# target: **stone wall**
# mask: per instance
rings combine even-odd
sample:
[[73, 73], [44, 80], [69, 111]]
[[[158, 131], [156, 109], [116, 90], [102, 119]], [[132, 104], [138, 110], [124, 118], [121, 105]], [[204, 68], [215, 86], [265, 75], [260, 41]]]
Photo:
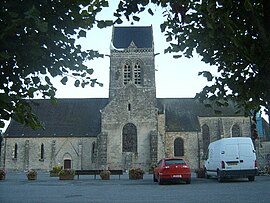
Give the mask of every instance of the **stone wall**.
[[[148, 49], [136, 48], [136, 46], [131, 46], [123, 51], [111, 50], [110, 63], [110, 80], [109, 97], [110, 103], [102, 110], [102, 133], [107, 134], [107, 163], [106, 167], [115, 169], [119, 168], [127, 170], [133, 167], [140, 167], [147, 170], [152, 159], [157, 159], [157, 151], [149, 153], [152, 150], [157, 150], [157, 136], [158, 135], [157, 126], [156, 94], [155, 79], [154, 49]], [[126, 125], [133, 125], [136, 130], [136, 150], [123, 150], [123, 130]], [[136, 64], [139, 64], [140, 70], [139, 76], [141, 80], [140, 83], [135, 83], [134, 78], [134, 68]], [[125, 67], [127, 63], [130, 68], [130, 80], [126, 82]]]
[[183, 158], [187, 161], [191, 168], [193, 170], [197, 168], [198, 168], [198, 136], [197, 132], [167, 132], [165, 136], [165, 150], [166, 157], [174, 157], [174, 142], [176, 138], [180, 138], [183, 139], [184, 143], [184, 154]]
[[216, 141], [217, 140], [221, 138], [230, 137], [232, 136], [232, 128], [234, 124], [238, 124], [240, 128], [240, 135], [250, 137], [250, 118], [248, 117], [199, 117], [199, 121], [201, 126], [205, 124], [209, 125], [210, 131], [210, 142]]
[[[5, 159], [3, 158], [1, 162], [1, 167], [4, 167], [9, 170], [24, 170], [31, 169], [50, 170], [53, 166], [58, 165], [64, 165], [64, 159], [70, 159], [72, 164], [72, 169], [87, 169], [96, 168], [95, 164], [92, 159], [93, 146], [93, 142], [96, 142], [96, 138], [88, 137], [90, 138], [82, 137], [73, 137], [59, 138], [53, 137], [55, 138], [5, 138], [6, 146], [2, 148], [2, 153], [5, 154]], [[42, 143], [44, 146], [44, 156], [41, 160], [41, 147]], [[17, 158], [14, 158], [14, 147], [17, 143]]]

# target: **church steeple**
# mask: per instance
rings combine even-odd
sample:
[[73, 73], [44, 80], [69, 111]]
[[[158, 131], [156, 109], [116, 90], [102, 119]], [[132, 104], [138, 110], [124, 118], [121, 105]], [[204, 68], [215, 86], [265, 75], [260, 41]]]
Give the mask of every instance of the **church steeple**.
[[110, 60], [110, 77], [109, 102], [102, 112], [102, 129], [107, 145], [101, 142], [100, 146], [107, 147], [104, 154], [100, 155], [101, 159], [114, 164], [109, 167], [122, 167], [126, 169], [132, 166], [140, 166], [146, 168], [149, 161], [156, 161], [157, 153], [157, 141], [157, 122], [156, 99], [155, 72], [153, 34], [151, 26], [145, 27], [113, 27]]
[[111, 45], [110, 77], [110, 87], [109, 96], [112, 100], [121, 90], [129, 85], [133, 84], [138, 88], [144, 88], [151, 89], [155, 96], [155, 77], [154, 50], [153, 35], [152, 26], [148, 26], [146, 27], [114, 27], [113, 29]]

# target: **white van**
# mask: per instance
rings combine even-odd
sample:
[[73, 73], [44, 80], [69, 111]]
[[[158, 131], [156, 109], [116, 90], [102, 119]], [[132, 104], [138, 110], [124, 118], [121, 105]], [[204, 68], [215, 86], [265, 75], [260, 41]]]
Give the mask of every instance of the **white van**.
[[232, 138], [224, 138], [214, 142], [210, 143], [208, 150], [207, 159], [205, 162], [205, 169], [206, 177], [208, 178], [211, 176], [216, 176], [219, 182], [222, 182], [224, 178], [248, 178], [249, 181], [254, 181], [257, 173], [257, 169], [256, 154], [252, 140], [248, 137], [234, 137]]

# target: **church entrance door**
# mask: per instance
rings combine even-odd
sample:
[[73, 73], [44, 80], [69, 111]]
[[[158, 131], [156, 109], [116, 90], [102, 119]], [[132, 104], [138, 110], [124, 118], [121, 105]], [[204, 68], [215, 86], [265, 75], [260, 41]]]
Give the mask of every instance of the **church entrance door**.
[[64, 169], [71, 169], [71, 160], [69, 159], [65, 159], [64, 162]]

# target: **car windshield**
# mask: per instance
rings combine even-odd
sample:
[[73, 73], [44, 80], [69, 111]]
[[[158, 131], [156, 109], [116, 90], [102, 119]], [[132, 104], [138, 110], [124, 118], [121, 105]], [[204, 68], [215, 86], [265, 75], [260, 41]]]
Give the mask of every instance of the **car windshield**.
[[185, 161], [181, 159], [173, 159], [169, 160], [165, 160], [165, 164], [167, 165], [176, 164], [185, 164]]

